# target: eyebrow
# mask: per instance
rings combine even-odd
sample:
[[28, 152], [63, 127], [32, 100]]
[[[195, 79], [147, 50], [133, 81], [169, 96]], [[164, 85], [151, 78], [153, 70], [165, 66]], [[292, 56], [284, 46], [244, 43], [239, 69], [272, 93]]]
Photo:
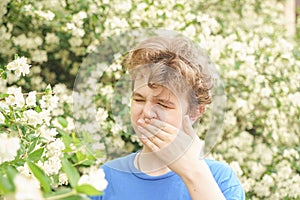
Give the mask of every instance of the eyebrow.
[[139, 94], [141, 93], [133, 92], [132, 95], [132, 97], [137, 96], [143, 98], [144, 98], [143, 95]]
[[[164, 99], [160, 98], [156, 96], [154, 97], [155, 99], [156, 100], [163, 103], [168, 105], [170, 106], [174, 106], [176, 105], [172, 102], [166, 99]], [[145, 97], [141, 94], [136, 92], [133, 92], [132, 97], [138, 97], [143, 98]]]

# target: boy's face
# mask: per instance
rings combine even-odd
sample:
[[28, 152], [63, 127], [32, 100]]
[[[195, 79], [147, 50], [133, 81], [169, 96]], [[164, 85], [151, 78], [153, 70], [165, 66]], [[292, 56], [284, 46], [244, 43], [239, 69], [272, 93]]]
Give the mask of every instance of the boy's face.
[[155, 118], [162, 121], [181, 129], [182, 120], [184, 115], [187, 114], [188, 106], [186, 95], [180, 94], [174, 95], [176, 94], [167, 88], [162, 86], [158, 86], [153, 88], [148, 86], [147, 82], [147, 78], [143, 78], [135, 80], [131, 103], [131, 119], [133, 127], [136, 133], [140, 136], [136, 128], [138, 123], [137, 121], [140, 119], [148, 119]]

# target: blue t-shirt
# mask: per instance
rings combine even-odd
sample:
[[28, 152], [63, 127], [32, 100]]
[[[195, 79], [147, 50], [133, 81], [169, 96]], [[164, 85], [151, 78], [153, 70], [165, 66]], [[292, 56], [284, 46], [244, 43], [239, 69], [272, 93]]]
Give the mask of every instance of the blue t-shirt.
[[[171, 171], [165, 174], [158, 176], [151, 176], [141, 172], [134, 165], [135, 152], [124, 157], [119, 158], [106, 163], [102, 167], [105, 173], [105, 177], [108, 181], [108, 185], [104, 192], [103, 196], [96, 196], [90, 198], [93, 200], [187, 200], [191, 199], [188, 190], [185, 185], [180, 176]], [[245, 200], [245, 195], [243, 189], [236, 175], [228, 165], [214, 160], [205, 160], [209, 167], [216, 181], [227, 200]]]

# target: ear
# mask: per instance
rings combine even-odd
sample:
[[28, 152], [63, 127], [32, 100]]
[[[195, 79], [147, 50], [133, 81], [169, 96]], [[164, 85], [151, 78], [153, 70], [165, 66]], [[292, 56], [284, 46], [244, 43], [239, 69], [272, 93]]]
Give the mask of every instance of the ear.
[[192, 123], [193, 123], [199, 119], [201, 117], [205, 110], [205, 105], [202, 104], [198, 106], [191, 110], [189, 114], [190, 119]]

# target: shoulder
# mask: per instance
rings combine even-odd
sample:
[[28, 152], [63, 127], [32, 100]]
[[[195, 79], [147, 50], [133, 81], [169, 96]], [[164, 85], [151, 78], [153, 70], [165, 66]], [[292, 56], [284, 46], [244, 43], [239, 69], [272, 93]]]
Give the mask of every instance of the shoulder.
[[102, 167], [103, 168], [105, 172], [112, 171], [128, 172], [132, 171], [132, 165], [134, 158], [136, 154], [137, 153], [131, 153], [131, 154], [118, 158], [114, 159], [103, 164]]
[[218, 161], [207, 159], [205, 159], [205, 160], [211, 171], [213, 175], [215, 180], [219, 186], [226, 198], [227, 199], [236, 199], [240, 200], [241, 199], [245, 199], [245, 196], [244, 191], [240, 182], [237, 176], [231, 167], [226, 163]]

